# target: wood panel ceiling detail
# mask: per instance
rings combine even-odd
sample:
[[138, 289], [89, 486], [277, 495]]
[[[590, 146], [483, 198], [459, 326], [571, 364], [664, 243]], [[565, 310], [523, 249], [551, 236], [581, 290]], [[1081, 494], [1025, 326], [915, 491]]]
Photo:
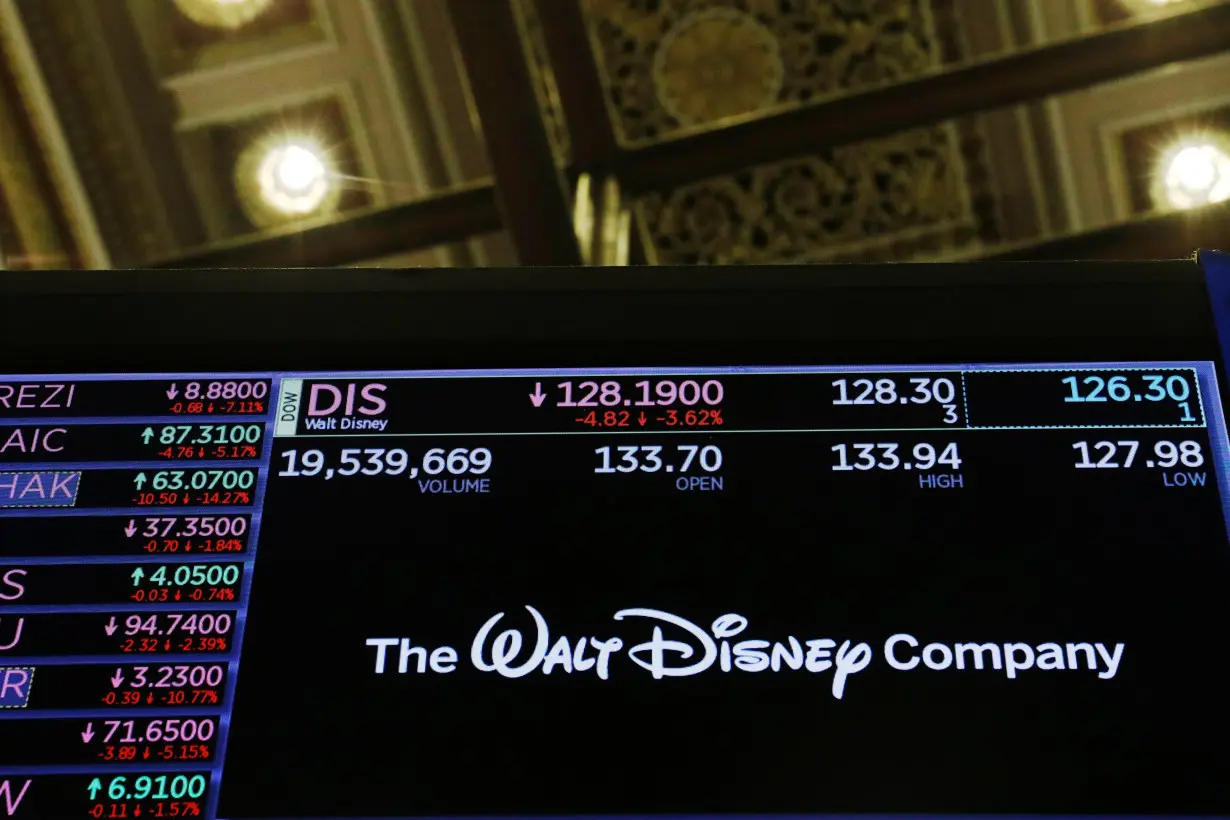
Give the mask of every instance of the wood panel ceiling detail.
[[[20, 9], [112, 260], [121, 266], [185, 256], [184, 249], [219, 244], [216, 255], [193, 253], [192, 259], [270, 257], [293, 248], [342, 263], [435, 243], [459, 240], [458, 229], [508, 227], [524, 261], [574, 259], [573, 185], [582, 175], [638, 212], [644, 262], [732, 263], [968, 257], [1018, 247], [1019, 243], [1151, 216], [1141, 187], [1157, 144], [1169, 130], [1220, 122], [1230, 98], [1213, 93], [1230, 73], [1230, 0], [1188, 0], [1155, 17], [1129, 15], [1122, 0], [497, 0], [468, 5], [442, 0], [279, 0], [268, 17], [227, 36], [195, 28], [167, 3], [19, 0], [0, 0]], [[349, 188], [336, 216], [257, 237], [233, 191], [234, 166], [245, 144], [269, 129], [310, 127], [314, 119], [335, 147]], [[442, 263], [482, 261], [485, 250], [472, 245], [432, 257]], [[452, 195], [432, 193], [468, 181]], [[496, 187], [480, 181], [491, 167]], [[413, 230], [397, 220], [422, 220]]]

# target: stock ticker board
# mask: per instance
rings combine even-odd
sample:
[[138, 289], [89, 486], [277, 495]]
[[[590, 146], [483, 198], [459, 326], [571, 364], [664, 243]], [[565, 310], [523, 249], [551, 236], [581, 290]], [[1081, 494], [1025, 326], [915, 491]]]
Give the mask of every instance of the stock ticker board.
[[778, 812], [1216, 812], [1217, 783], [1157, 772], [1159, 754], [1178, 771], [1201, 772], [1202, 749], [1186, 733], [1225, 697], [1219, 683], [1182, 672], [1220, 643], [1226, 609], [1225, 428], [1212, 362], [1027, 365], [279, 373], [0, 377], [0, 815], [22, 818], [331, 817]]

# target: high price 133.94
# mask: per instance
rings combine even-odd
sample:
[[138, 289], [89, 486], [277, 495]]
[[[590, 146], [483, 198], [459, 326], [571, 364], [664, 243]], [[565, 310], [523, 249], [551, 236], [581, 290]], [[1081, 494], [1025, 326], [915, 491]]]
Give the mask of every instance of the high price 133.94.
[[962, 463], [957, 444], [953, 442], [932, 444], [924, 442], [904, 447], [898, 443], [866, 443], [838, 444], [830, 447], [835, 459], [831, 470], [838, 471], [902, 470], [906, 471], [959, 470]]

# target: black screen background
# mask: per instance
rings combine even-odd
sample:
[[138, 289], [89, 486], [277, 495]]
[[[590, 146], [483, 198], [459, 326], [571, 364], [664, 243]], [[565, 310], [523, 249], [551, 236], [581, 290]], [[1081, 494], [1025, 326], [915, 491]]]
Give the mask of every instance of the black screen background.
[[[991, 521], [987, 538], [1014, 544], [1019, 592], [999, 591], [1035, 614], [1040, 640], [1123, 639], [1130, 645], [1116, 681], [1093, 683], [1092, 673], [1059, 673], [1007, 682], [1001, 673], [900, 673], [877, 666], [851, 678], [843, 703], [828, 698], [827, 675], [710, 672], [696, 679], [654, 682], [640, 668], [605, 683], [580, 675], [510, 681], [460, 673], [438, 680], [391, 676], [384, 681], [405, 711], [408, 691], [435, 708], [444, 696], [471, 709], [507, 707], [530, 690], [548, 715], [568, 711], [565, 688], [590, 705], [651, 690], [661, 700], [676, 682], [673, 709], [709, 718], [708, 737], [761, 731], [758, 753], [818, 757], [804, 784], [775, 792], [771, 778], [730, 795], [731, 763], [704, 770], [668, 747], [677, 724], [655, 721], [635, 749], [666, 764], [587, 773], [610, 784], [575, 810], [587, 814], [683, 789], [694, 796], [687, 809], [806, 804], [813, 811], [929, 810], [1078, 811], [1227, 813], [1221, 681], [1227, 665], [1215, 631], [1224, 620], [1224, 527], [1210, 537], [1208, 518], [1171, 512], [1148, 520], [1135, 495], [1126, 494], [1091, 521], [1100, 534], [1083, 545], [1153, 561], [1150, 572], [1116, 580], [1113, 568], [1068, 575], [1070, 556], [1053, 548], [1021, 553], [1021, 544], [1046, 526], [1022, 494]], [[651, 293], [541, 293], [389, 294], [368, 281], [388, 275], [354, 271], [329, 292], [295, 293], [295, 285], [245, 292], [253, 272], [176, 274], [177, 287], [140, 295], [99, 282], [99, 274], [49, 287], [83, 294], [29, 295], [0, 301], [7, 372], [328, 369], [444, 367], [1191, 360], [1219, 359], [1206, 296], [1193, 264], [1179, 262], [1130, 265], [1083, 264], [858, 268], [856, 277], [894, 287], [854, 287], [840, 269], [797, 269], [817, 287], [694, 293], [694, 286]], [[365, 726], [370, 747], [332, 751], [332, 784], [308, 784], [319, 794], [347, 795], [345, 815], [371, 813], [374, 782], [368, 760], [385, 753], [404, 812], [426, 799], [493, 800], [505, 814], [534, 794], [570, 795], [568, 778], [545, 767], [504, 795], [491, 787], [509, 761], [534, 751], [600, 735], [569, 715], [562, 733], [548, 738], [532, 715], [514, 712], [532, 740], [509, 749], [467, 744], [438, 788], [414, 793], [406, 755], [428, 762], [442, 752], [418, 745], [412, 725], [390, 724], [375, 708]], [[715, 606], [750, 617], [749, 637], [867, 637], [879, 657], [885, 629], [911, 631], [922, 640], [976, 640], [980, 635], [967, 620], [958, 634], [928, 634], [923, 620], [891, 624], [891, 611], [859, 606], [860, 628], [836, 608], [850, 591], [806, 554], [774, 583], [824, 590], [823, 606], [794, 618], [782, 593], [766, 613], [724, 593]], [[261, 791], [288, 769], [275, 742], [286, 730], [255, 736], [236, 724], [230, 748], [250, 769], [227, 768], [222, 809], [242, 814], [294, 796]], [[1024, 590], [1040, 578], [1097, 598], [1115, 596], [1116, 630], [1108, 636], [1058, 634], [1040, 626], [1074, 614]], [[322, 687], [304, 680], [339, 668], [369, 670], [372, 650], [321, 641], [275, 671], [291, 704]], [[823, 722], [789, 699], [760, 698], [758, 708], [787, 714], [772, 732], [748, 713], [723, 716], [704, 705], [748, 687], [762, 694], [797, 684], [802, 678]], [[410, 635], [466, 649], [478, 621], [496, 609], [441, 619], [437, 634], [404, 603], [379, 621], [405, 620]], [[240, 708], [263, 690], [254, 653], [260, 603], [263, 564], [272, 551], [263, 546], [249, 639], [239, 679]], [[1133, 650], [1146, 632], [1165, 642], [1169, 672], [1141, 689]], [[338, 699], [383, 699], [341, 682], [294, 717], [340, 725]], [[320, 597], [360, 568], [333, 563], [304, 581]], [[576, 637], [589, 623], [565, 616], [537, 599], [555, 629]], [[938, 595], [925, 599], [936, 630], [958, 610]], [[612, 633], [611, 608], [585, 598], [599, 634]], [[878, 498], [861, 523], [875, 531], [890, 525]], [[308, 623], [358, 629], [359, 625], [325, 620], [332, 609], [322, 601]], [[883, 573], [884, 583], [924, 595], [903, 572]], [[311, 283], [332, 273], [293, 271], [273, 274]], [[280, 783], [298, 789], [318, 774], [311, 767]], [[503, 594], [496, 608], [511, 612], [530, 596]], [[703, 622], [714, 613], [686, 611], [687, 602], [674, 598], [674, 610]], [[362, 579], [376, 590], [390, 579], [369, 568]], [[992, 640], [1034, 640], [1030, 635], [1007, 635], [987, 624]], [[962, 574], [949, 562], [946, 586], [959, 587]], [[653, 270], [653, 279], [677, 280], [679, 271]], [[1204, 550], [1175, 553], [1175, 545], [1199, 542]], [[1052, 487], [1032, 485], [1027, 492], [1059, 497]], [[141, 318], [132, 322], [102, 321], [118, 313]], [[915, 276], [931, 286], [896, 287]], [[264, 651], [283, 659], [290, 654], [266, 643]], [[764, 282], [765, 270], [738, 275]], [[608, 521], [586, 533], [600, 539]], [[665, 798], [650, 810], [671, 811]], [[41, 273], [35, 291], [54, 278]], [[307, 501], [292, 514], [313, 513]], [[930, 578], [944, 567], [941, 551]], [[828, 290], [827, 276], [845, 281]]]
[[[1072, 432], [959, 433], [967, 488], [957, 491], [919, 490], [913, 477], [833, 473], [827, 469], [828, 437], [721, 436], [728, 471], [725, 493], [681, 493], [641, 477], [586, 476], [590, 441], [498, 440], [490, 496], [423, 497], [402, 477], [351, 484], [275, 478], [270, 483], [223, 790], [225, 816], [754, 812], [1218, 812], [1227, 807], [1217, 773], [1228, 759], [1210, 728], [1230, 718], [1221, 695], [1225, 660], [1215, 646], [1230, 610], [1224, 590], [1230, 571], [1217, 490], [1161, 491], [1158, 475], [1047, 468], [1044, 456], [1066, 466]], [[830, 698], [831, 673], [709, 671], [695, 677], [656, 681], [620, 653], [606, 682], [589, 672], [507, 680], [469, 667], [469, 640], [496, 611], [532, 637], [527, 602], [543, 612], [556, 635], [624, 636], [625, 648], [650, 636], [648, 624], [610, 620], [621, 607], [660, 608], [706, 626], [716, 616], [735, 611], [751, 621], [742, 638], [868, 640], [874, 663], [849, 679], [843, 701]], [[1116, 678], [1099, 682], [1093, 672], [1022, 672], [1015, 681], [996, 671], [894, 671], [882, 660], [882, 642], [897, 631], [937, 641], [1122, 641], [1128, 644]], [[386, 636], [457, 648], [462, 661], [451, 675], [373, 675], [374, 652], [363, 639]], [[450, 438], [450, 447], [484, 443]]]

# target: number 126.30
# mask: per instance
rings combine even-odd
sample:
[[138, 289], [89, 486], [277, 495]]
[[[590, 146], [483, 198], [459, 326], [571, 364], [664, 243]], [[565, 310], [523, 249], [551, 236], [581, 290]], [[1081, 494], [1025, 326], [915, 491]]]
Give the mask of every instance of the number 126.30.
[[1078, 377], [1074, 376], [1063, 378], [1062, 382], [1068, 389], [1068, 394], [1064, 398], [1064, 403], [1147, 402], [1174, 401], [1183, 412], [1180, 422], [1196, 422], [1190, 407], [1191, 385], [1186, 375], [1165, 375], [1147, 374], [1139, 376], [1140, 384], [1134, 387], [1128, 377], [1123, 375], [1106, 378], [1099, 376]]

